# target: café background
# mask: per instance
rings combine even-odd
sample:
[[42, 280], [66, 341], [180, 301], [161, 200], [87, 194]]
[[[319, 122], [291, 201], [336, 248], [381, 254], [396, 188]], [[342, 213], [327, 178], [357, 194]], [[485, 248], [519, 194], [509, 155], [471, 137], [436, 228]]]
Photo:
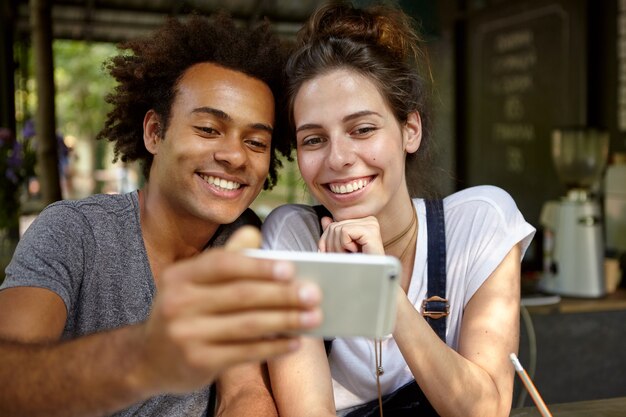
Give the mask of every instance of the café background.
[[[610, 139], [608, 164], [618, 163], [626, 151], [626, 0], [407, 0], [396, 2], [420, 23], [427, 46], [434, 84], [433, 111], [438, 188], [445, 194], [476, 184], [493, 184], [510, 191], [525, 216], [539, 231], [523, 262], [524, 282], [532, 282], [541, 271], [543, 254], [540, 214], [544, 202], [562, 197], [567, 190], [558, 177], [551, 159], [550, 140], [553, 129], [573, 126], [608, 131]], [[102, 73], [101, 60], [115, 53], [114, 43], [151, 31], [167, 16], [183, 16], [194, 11], [209, 13], [225, 6], [242, 25], [252, 24], [267, 15], [280, 35], [291, 41], [302, 22], [322, 0], [243, 0], [227, 2], [208, 0], [103, 0], [99, 1], [61, 0], [3, 0], [0, 6], [0, 127], [12, 132], [12, 141], [23, 147], [23, 163], [37, 160], [36, 171], [22, 177], [18, 189], [0, 204], [17, 208], [3, 215], [20, 220], [12, 227], [0, 229], [0, 254], [2, 271], [21, 232], [43, 206], [61, 198], [81, 198], [96, 192], [127, 192], [142, 185], [138, 167], [121, 163], [111, 164], [111, 147], [94, 139], [105, 118], [104, 93], [114, 84]], [[532, 376], [548, 403], [626, 396], [626, 341], [626, 305], [618, 303], [599, 308], [578, 308], [568, 313], [557, 310], [531, 310], [533, 328], [522, 327], [520, 359], [528, 363], [533, 353], [536, 366]], [[311, 202], [293, 162], [285, 161], [278, 186], [272, 192], [263, 192], [252, 207], [264, 217], [273, 207], [288, 202]], [[603, 203], [602, 178], [591, 191]], [[622, 287], [608, 298], [624, 297]], [[370, 1], [354, 1], [361, 6]], [[0, 156], [9, 158], [10, 150]]]

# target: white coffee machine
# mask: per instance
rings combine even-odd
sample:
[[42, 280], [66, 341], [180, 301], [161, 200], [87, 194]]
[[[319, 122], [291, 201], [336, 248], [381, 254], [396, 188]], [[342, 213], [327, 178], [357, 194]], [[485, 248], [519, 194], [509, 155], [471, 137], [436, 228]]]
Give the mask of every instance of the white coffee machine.
[[593, 188], [601, 177], [607, 161], [609, 140], [608, 133], [590, 128], [571, 128], [553, 130], [551, 144], [552, 156], [558, 176], [568, 189], [566, 195], [557, 201], [550, 201], [544, 204], [539, 220], [544, 230], [544, 252], [543, 273], [539, 283], [539, 290], [565, 296], [592, 298], [601, 297], [606, 294], [604, 271], [604, 247], [602, 212], [599, 202], [593, 192]]

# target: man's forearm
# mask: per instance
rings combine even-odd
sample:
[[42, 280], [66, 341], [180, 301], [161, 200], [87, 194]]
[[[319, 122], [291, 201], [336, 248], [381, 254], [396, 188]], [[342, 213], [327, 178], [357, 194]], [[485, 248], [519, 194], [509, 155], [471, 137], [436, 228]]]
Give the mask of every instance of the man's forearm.
[[94, 416], [110, 414], [133, 403], [153, 395], [146, 387], [140, 387], [134, 377], [139, 361], [140, 330], [137, 325], [121, 329], [95, 334], [70, 341], [51, 344], [27, 344], [5, 341], [0, 341], [0, 409], [0, 416]]

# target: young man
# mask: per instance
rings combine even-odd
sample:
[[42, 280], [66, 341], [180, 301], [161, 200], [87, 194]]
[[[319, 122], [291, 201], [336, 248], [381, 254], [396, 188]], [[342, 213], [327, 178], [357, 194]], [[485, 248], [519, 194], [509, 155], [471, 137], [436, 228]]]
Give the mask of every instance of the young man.
[[152, 37], [122, 45], [133, 54], [116, 56], [107, 67], [120, 84], [107, 99], [114, 107], [100, 136], [114, 142], [116, 155], [125, 161], [142, 160], [147, 181], [143, 189], [126, 195], [98, 195], [79, 201], [60, 201], [45, 209], [25, 234], [16, 251], [0, 295], [0, 415], [86, 416], [115, 414], [121, 416], [197, 416], [213, 414], [208, 405], [209, 385], [217, 380], [219, 415], [276, 415], [258, 362], [297, 349], [298, 338], [282, 336], [320, 323], [319, 288], [293, 282], [291, 264], [248, 259], [235, 249], [259, 246], [259, 233], [247, 227], [237, 231], [222, 249], [204, 249], [226, 239], [236, 224], [246, 223], [247, 208], [265, 185], [270, 187], [276, 178], [276, 151], [288, 152], [284, 137], [276, 135], [275, 98], [279, 96], [283, 58], [280, 45], [265, 24], [254, 30], [237, 29], [229, 18], [220, 15], [212, 21], [195, 16], [184, 23], [171, 20]]

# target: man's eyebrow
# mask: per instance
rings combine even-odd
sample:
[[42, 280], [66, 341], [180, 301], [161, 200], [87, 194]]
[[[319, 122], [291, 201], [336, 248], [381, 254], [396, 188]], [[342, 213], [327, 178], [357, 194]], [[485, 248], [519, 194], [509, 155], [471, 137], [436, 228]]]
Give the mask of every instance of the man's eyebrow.
[[[205, 113], [210, 114], [216, 117], [221, 120], [232, 122], [233, 118], [229, 115], [221, 110], [209, 107], [200, 107], [193, 110], [192, 113]], [[253, 123], [248, 125], [251, 129], [258, 130], [263, 130], [268, 132], [271, 134], [274, 132], [272, 126], [262, 123]]]
[[264, 130], [271, 134], [273, 133], [273, 129], [272, 126], [266, 124], [260, 123], [252, 123], [254, 124], [250, 124], [249, 127], [255, 130]]
[[226, 113], [218, 109], [213, 108], [209, 107], [200, 107], [193, 110], [192, 113], [205, 113], [213, 115], [218, 118], [222, 120], [228, 121], [232, 121], [233, 119]]

